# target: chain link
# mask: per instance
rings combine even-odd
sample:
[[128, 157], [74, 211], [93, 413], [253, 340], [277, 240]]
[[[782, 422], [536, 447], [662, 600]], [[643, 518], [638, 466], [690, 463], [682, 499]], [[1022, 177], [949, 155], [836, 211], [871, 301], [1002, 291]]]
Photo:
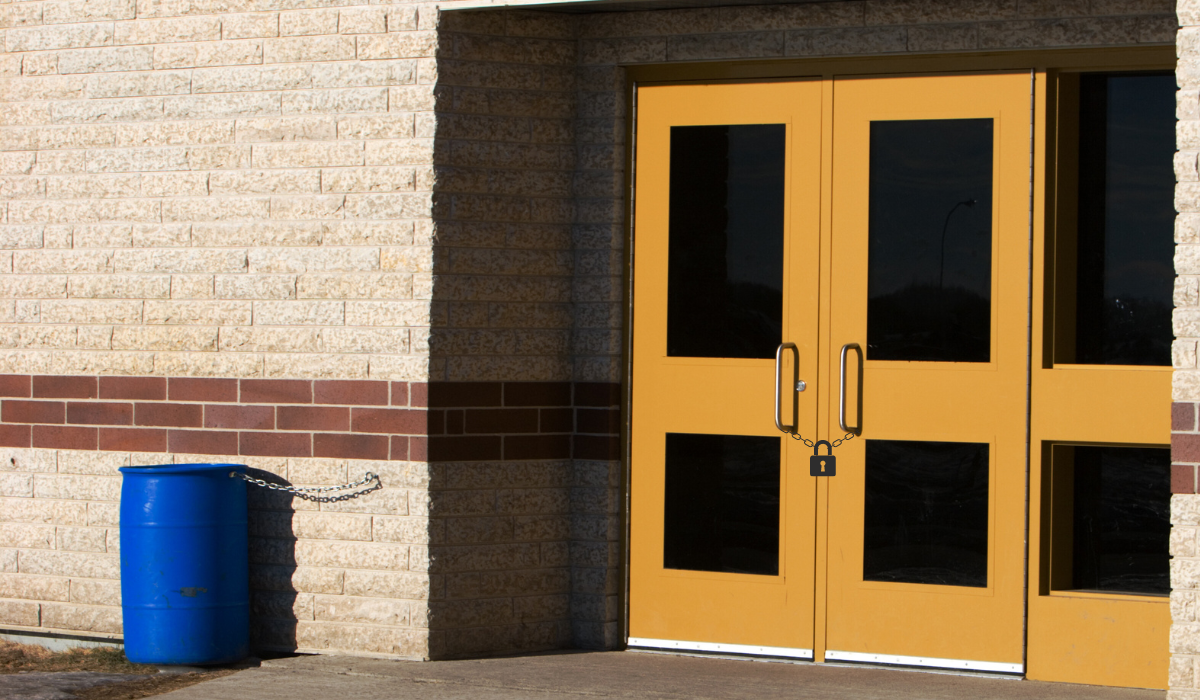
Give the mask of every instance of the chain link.
[[[293, 494], [302, 499], [322, 503], [328, 503], [344, 501], [359, 497], [371, 492], [382, 489], [382, 484], [378, 475], [368, 471], [362, 479], [354, 483], [325, 487], [313, 487], [305, 488], [273, 483], [234, 471], [228, 475], [232, 478], [239, 478], [249, 483], [272, 490], [280, 491]], [[333, 496], [320, 496], [315, 494], [346, 490], [363, 486], [374, 481], [371, 487], [360, 491]]]
[[[788, 431], [783, 431], [788, 435], [794, 439], [800, 441], [807, 447], [815, 447], [817, 443], [802, 437], [799, 433]], [[831, 443], [831, 448], [835, 448], [844, 442], [852, 439], [856, 437], [855, 433], [847, 432], [845, 436], [836, 440]]]

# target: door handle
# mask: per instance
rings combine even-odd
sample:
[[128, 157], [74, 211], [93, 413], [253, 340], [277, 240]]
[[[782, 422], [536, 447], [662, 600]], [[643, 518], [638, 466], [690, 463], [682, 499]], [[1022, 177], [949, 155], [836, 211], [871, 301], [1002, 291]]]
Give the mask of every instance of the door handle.
[[782, 379], [782, 356], [785, 349], [790, 349], [793, 354], [793, 379], [789, 386], [793, 387], [793, 397], [799, 380], [799, 372], [798, 368], [799, 360], [798, 348], [794, 343], [784, 342], [778, 346], [775, 357], [775, 425], [781, 432], [790, 433], [795, 431], [796, 425], [784, 425], [782, 421], [781, 389]]
[[[856, 343], [849, 343], [842, 346], [840, 354], [840, 384], [839, 407], [839, 424], [842, 430], [855, 435], [861, 435], [862, 430], [863, 400], [863, 376], [864, 356], [861, 346]], [[857, 406], [857, 426], [848, 426], [846, 420], [846, 373], [847, 355], [850, 350], [854, 350], [858, 357]]]

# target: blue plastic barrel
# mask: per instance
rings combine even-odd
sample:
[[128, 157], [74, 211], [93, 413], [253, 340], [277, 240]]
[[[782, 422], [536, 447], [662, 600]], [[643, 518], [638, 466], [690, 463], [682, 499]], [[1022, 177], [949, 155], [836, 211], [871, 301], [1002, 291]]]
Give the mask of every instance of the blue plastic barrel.
[[231, 472], [245, 473], [245, 465], [221, 464], [179, 464], [171, 465], [121, 468], [123, 478], [120, 508], [120, 562], [125, 654], [132, 662], [169, 665], [195, 665], [229, 663], [245, 657], [249, 654], [247, 514], [246, 481], [231, 476]]

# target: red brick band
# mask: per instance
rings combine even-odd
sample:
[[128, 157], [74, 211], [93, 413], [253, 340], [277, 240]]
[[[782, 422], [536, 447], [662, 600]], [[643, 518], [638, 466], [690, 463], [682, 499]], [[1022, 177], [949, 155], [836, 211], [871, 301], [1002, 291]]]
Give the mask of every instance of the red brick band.
[[1195, 403], [1187, 402], [1177, 402], [1172, 404], [1172, 425], [1171, 448], [1172, 457], [1171, 476], [1171, 490], [1173, 494], [1197, 494], [1197, 466], [1200, 466], [1200, 434], [1197, 430], [1197, 407]]
[[263, 456], [449, 461], [579, 458], [613, 460], [620, 457], [620, 388], [618, 384], [553, 382], [460, 382], [428, 384], [374, 380], [298, 380], [0, 375], [0, 446], [16, 447]]

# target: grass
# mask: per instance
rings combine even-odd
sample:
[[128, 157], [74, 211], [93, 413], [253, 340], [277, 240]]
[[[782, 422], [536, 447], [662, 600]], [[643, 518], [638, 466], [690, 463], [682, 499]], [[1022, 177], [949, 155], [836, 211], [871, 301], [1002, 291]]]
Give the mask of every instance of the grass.
[[157, 669], [152, 665], [134, 664], [128, 661], [121, 649], [112, 647], [76, 648], [61, 652], [54, 652], [40, 646], [21, 644], [0, 640], [0, 673], [84, 671], [146, 675], [157, 673]]
[[235, 673], [236, 669], [216, 668], [200, 672], [176, 674], [160, 674], [155, 666], [129, 662], [121, 649], [112, 647], [76, 648], [60, 652], [51, 651], [41, 646], [21, 644], [0, 640], [0, 674], [40, 672], [94, 672], [130, 675], [130, 680], [74, 691], [77, 700], [134, 700], [157, 695], [223, 676]]

